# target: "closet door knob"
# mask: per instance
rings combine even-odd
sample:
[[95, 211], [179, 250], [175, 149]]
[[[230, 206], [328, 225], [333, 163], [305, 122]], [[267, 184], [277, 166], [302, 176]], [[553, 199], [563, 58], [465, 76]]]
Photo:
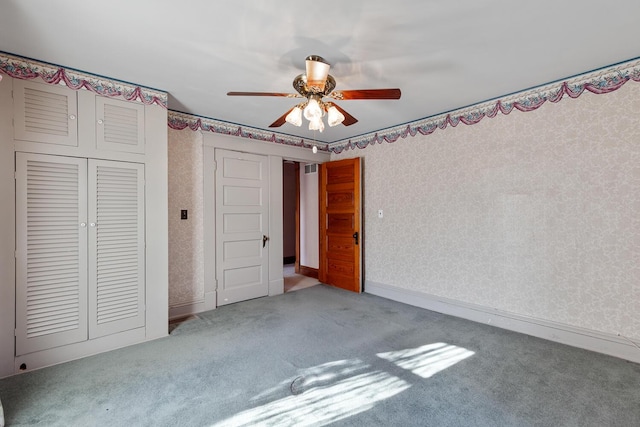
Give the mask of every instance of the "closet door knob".
[[98, 119], [100, 120], [97, 120], [97, 123], [101, 125], [103, 124], [103, 120], [102, 119]]
[[96, 223], [92, 223], [94, 222], [90, 223], [91, 228], [92, 227], [95, 227], [96, 225]]
[[86, 223], [85, 222], [81, 222], [83, 223], [80, 223], [80, 227], [86, 227]]
[[70, 120], [75, 120], [76, 118], [77, 117], [73, 114], [72, 113], [69, 117]]

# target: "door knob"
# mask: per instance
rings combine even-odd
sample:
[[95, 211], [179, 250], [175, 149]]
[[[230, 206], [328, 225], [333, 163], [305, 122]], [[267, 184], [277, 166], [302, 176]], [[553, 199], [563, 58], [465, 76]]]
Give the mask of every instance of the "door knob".
[[354, 240], [355, 238], [355, 245], [359, 245], [359, 236], [358, 232], [356, 232], [353, 235]]
[[269, 239], [269, 237], [265, 235], [264, 234], [262, 239], [263, 245], [263, 249], [266, 245], [266, 243]]

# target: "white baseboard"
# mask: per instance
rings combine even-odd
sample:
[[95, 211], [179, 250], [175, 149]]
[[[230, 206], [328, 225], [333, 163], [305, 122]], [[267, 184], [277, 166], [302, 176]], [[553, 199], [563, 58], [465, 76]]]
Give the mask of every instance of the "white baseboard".
[[205, 311], [204, 305], [205, 307], [204, 301], [191, 302], [193, 303], [183, 304], [178, 306], [174, 306], [169, 308], [169, 319], [170, 321], [199, 313]]
[[277, 278], [279, 279], [271, 280], [269, 282], [269, 286], [268, 295], [271, 296], [279, 295], [284, 293], [284, 278]]
[[436, 296], [417, 291], [405, 289], [385, 284], [369, 281], [365, 281], [365, 292], [374, 295], [437, 312], [478, 322], [580, 348], [609, 355], [634, 362], [640, 364], [640, 343], [635, 343], [624, 337], [550, 321], [523, 316], [486, 307]]
[[18, 373], [22, 372], [21, 365], [25, 365], [26, 371], [30, 371], [78, 359], [101, 353], [136, 344], [146, 341], [145, 332], [145, 328], [138, 328], [102, 337], [81, 342], [48, 349], [15, 357], [14, 362], [14, 373]]
[[169, 320], [172, 320], [196, 314], [202, 312], [212, 310], [216, 308], [216, 301], [217, 293], [214, 291], [205, 293], [204, 299], [174, 306], [169, 308]]

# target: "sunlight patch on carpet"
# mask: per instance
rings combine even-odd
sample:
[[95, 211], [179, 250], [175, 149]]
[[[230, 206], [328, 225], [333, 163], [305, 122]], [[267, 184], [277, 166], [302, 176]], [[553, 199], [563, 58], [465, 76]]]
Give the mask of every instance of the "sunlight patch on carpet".
[[370, 371], [370, 366], [359, 359], [343, 359], [345, 360], [332, 361], [308, 368], [302, 370], [299, 377], [292, 379], [286, 379], [277, 385], [258, 394], [251, 399], [251, 401], [259, 401], [263, 399], [267, 399], [271, 396], [279, 392], [284, 388], [290, 387], [294, 381], [301, 377], [303, 378], [304, 387], [303, 391], [312, 387], [321, 387], [336, 383], [338, 380], [354, 376], [359, 373]]
[[250, 426], [311, 426], [326, 425], [368, 410], [377, 403], [398, 394], [410, 387], [406, 381], [382, 371], [365, 372], [332, 382], [332, 380], [349, 373], [367, 368], [366, 364], [358, 360], [333, 362], [323, 365], [324, 369], [312, 368], [313, 373], [301, 394], [286, 397], [258, 407], [241, 412], [231, 418], [215, 424], [211, 427]]
[[[277, 387], [257, 395], [252, 400], [262, 399], [279, 390], [288, 382], [292, 395], [242, 412], [230, 418], [215, 424], [211, 427], [252, 426], [320, 426], [330, 424], [371, 409], [378, 403], [411, 388], [411, 383], [380, 369], [374, 369], [368, 364], [359, 359], [347, 359], [330, 362], [306, 369], [296, 378], [285, 381]], [[413, 348], [376, 354], [380, 358], [390, 362], [424, 379], [429, 378], [476, 353], [461, 347], [444, 343], [435, 343]]]
[[444, 343], [436, 343], [425, 345], [417, 348], [381, 353], [376, 354], [381, 358], [389, 361], [404, 369], [409, 370], [415, 374], [423, 378], [429, 378], [439, 372], [450, 367], [467, 358], [475, 354], [475, 352], [457, 346]]

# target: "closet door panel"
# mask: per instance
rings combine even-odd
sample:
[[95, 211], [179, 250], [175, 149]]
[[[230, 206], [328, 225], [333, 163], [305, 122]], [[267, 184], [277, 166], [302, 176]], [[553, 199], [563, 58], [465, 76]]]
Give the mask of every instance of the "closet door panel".
[[96, 115], [97, 121], [96, 132], [97, 148], [100, 150], [109, 150], [121, 152], [136, 153], [144, 153], [144, 119], [145, 113], [144, 106], [140, 104], [107, 98], [101, 97], [96, 97]]
[[86, 159], [69, 158], [16, 152], [16, 356], [77, 342], [87, 339], [87, 270], [86, 253], [87, 237], [86, 220], [87, 214]]
[[143, 164], [95, 160], [89, 160], [89, 314], [89, 337], [94, 338], [122, 331], [144, 326], [145, 322], [144, 309], [145, 266], [144, 243], [144, 168]]
[[62, 86], [50, 85], [30, 81], [14, 79], [14, 118], [15, 124], [14, 133], [17, 140], [40, 142], [61, 145], [78, 146], [77, 113], [77, 96], [75, 91], [71, 91]]

